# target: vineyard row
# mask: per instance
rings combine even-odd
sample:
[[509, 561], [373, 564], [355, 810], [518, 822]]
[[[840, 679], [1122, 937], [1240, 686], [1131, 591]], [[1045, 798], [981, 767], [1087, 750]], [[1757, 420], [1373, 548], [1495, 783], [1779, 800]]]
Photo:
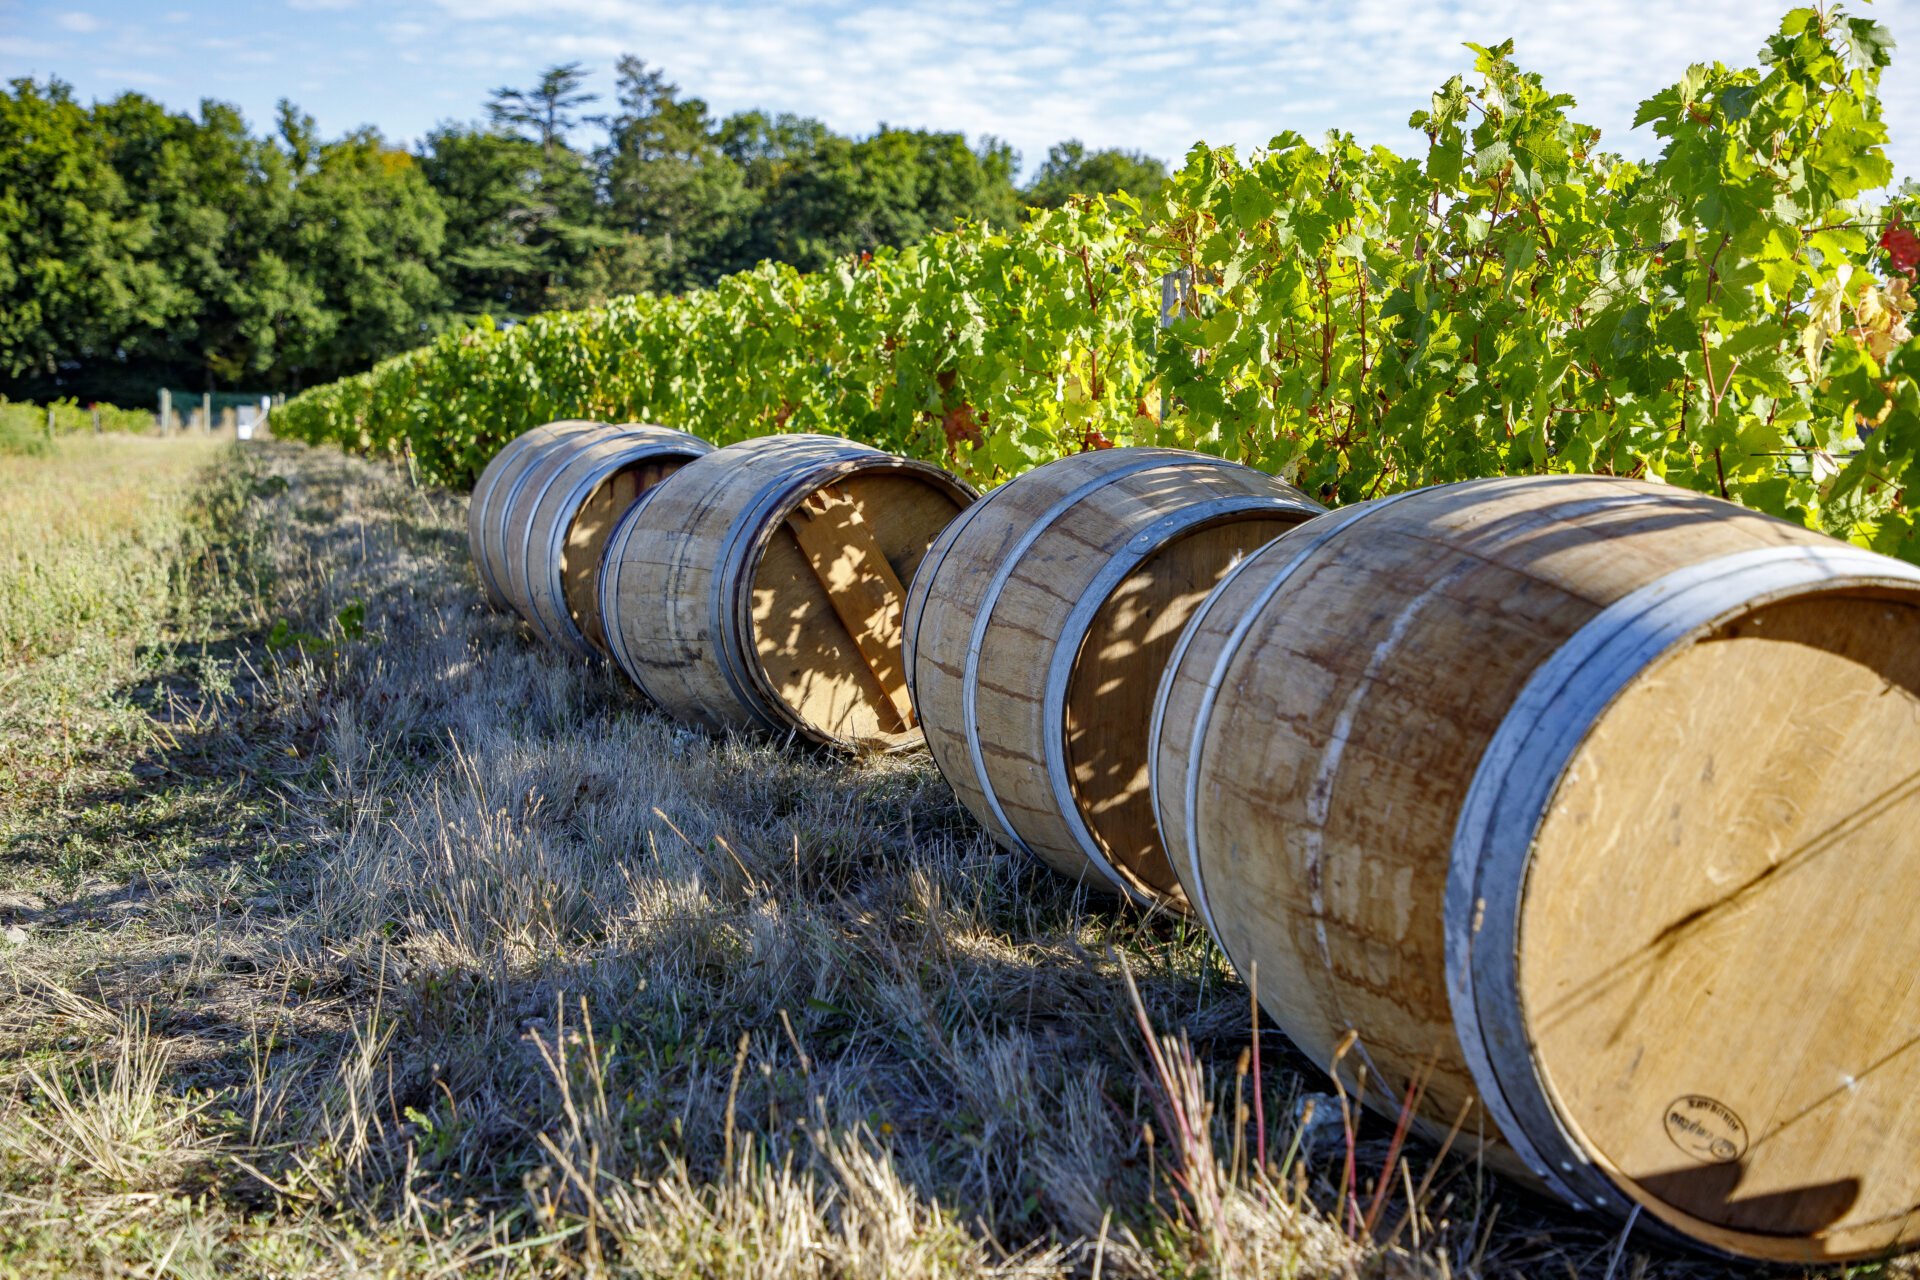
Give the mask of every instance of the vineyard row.
[[822, 431], [942, 463], [985, 485], [1060, 456], [1116, 443], [1198, 448], [1284, 476], [1329, 504], [1470, 476], [1563, 472], [1642, 476], [1726, 497], [1912, 560], [1920, 554], [1907, 480], [1920, 446], [1920, 358], [1909, 339], [1920, 192], [1879, 197], [1891, 179], [1877, 89], [1891, 46], [1881, 27], [1837, 9], [1787, 13], [1756, 68], [1698, 65], [1639, 109], [1663, 143], [1657, 161], [1618, 157], [1503, 46], [1476, 49], [1475, 76], [1450, 79], [1410, 121], [1428, 143], [1416, 159], [1333, 134], [1317, 145], [1287, 133], [1250, 157], [1200, 145], [1154, 201], [1087, 198], [1008, 230], [966, 225], [906, 250], [863, 255], [816, 274], [768, 263], [686, 296], [629, 296], [604, 307], [454, 333], [360, 375], [305, 392], [275, 416], [279, 434], [383, 454], [409, 451], [426, 477], [466, 485], [503, 444], [534, 425], [568, 417], [665, 422], [721, 444], [771, 432]]

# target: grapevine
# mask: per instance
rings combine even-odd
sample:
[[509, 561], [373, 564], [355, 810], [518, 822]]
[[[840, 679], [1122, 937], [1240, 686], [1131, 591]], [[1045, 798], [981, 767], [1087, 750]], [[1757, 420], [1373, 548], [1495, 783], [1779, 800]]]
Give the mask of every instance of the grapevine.
[[1920, 357], [1909, 337], [1920, 190], [1875, 197], [1891, 180], [1877, 90], [1892, 44], [1880, 25], [1833, 8], [1789, 11], [1753, 69], [1701, 64], [1639, 108], [1663, 145], [1653, 162], [1622, 160], [1503, 45], [1476, 47], [1473, 75], [1451, 78], [1410, 121], [1427, 145], [1412, 158], [1335, 133], [1317, 144], [1289, 132], [1248, 156], [1200, 145], [1152, 202], [1091, 196], [1010, 228], [965, 224], [908, 249], [856, 256], [813, 275], [769, 263], [686, 295], [626, 297], [597, 310], [542, 315], [508, 330], [484, 324], [292, 400], [276, 418], [280, 433], [380, 453], [409, 447], [433, 479], [466, 483], [508, 438], [560, 417], [658, 421], [725, 443], [772, 431], [826, 431], [944, 463], [986, 484], [1071, 452], [1112, 444], [1168, 444], [1209, 451], [1285, 475], [1331, 503], [1482, 475], [1581, 471], [1646, 477], [1720, 496], [1914, 560], [1920, 544], [1906, 490], [1920, 443]]

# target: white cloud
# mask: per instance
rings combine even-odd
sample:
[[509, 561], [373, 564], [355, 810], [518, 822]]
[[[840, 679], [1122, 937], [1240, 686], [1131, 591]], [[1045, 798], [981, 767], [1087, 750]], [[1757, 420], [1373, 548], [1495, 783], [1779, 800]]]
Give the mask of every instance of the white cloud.
[[166, 88], [174, 83], [171, 77], [136, 67], [101, 67], [101, 74], [118, 84], [143, 88]]
[[[1014, 142], [1033, 163], [1060, 137], [1139, 148], [1176, 161], [1196, 139], [1253, 146], [1286, 128], [1316, 135], [1333, 126], [1408, 151], [1418, 143], [1405, 121], [1449, 75], [1471, 73], [1473, 55], [1462, 43], [1515, 39], [1519, 61], [1580, 101], [1576, 117], [1600, 126], [1613, 147], [1646, 155], [1658, 144], [1649, 134], [1628, 132], [1635, 106], [1699, 60], [1748, 65], [1789, 0], [1614, 0], [1261, 0], [1247, 5], [1205, 0], [1122, 0], [1093, 12], [1076, 0], [919, 0], [685, 5], [664, 0], [426, 0], [440, 9], [452, 57], [529, 81], [545, 61], [584, 60], [602, 74], [618, 51], [636, 52], [723, 112], [754, 106], [817, 115], [841, 130], [868, 131], [881, 122], [997, 134]], [[1920, 77], [1887, 77], [1888, 119], [1916, 118]], [[1895, 0], [1868, 12], [1920, 41], [1920, 0]], [[1920, 171], [1920, 136], [1907, 146], [1904, 132], [1895, 142], [1903, 171]]]
[[53, 57], [60, 51], [60, 47], [47, 41], [0, 35], [0, 56], [23, 64]]
[[82, 34], [94, 32], [102, 26], [100, 20], [91, 14], [81, 11], [68, 11], [57, 15], [56, 24], [65, 31]]
[[[817, 116], [839, 131], [866, 133], [882, 123], [998, 135], [1016, 145], [1031, 167], [1061, 138], [1143, 150], [1176, 163], [1197, 139], [1249, 149], [1290, 128], [1314, 137], [1333, 126], [1409, 152], [1421, 144], [1405, 121], [1450, 74], [1470, 74], [1474, 55], [1461, 44], [1515, 38], [1519, 62], [1578, 99], [1576, 118], [1601, 126], [1611, 147], [1648, 155], [1658, 140], [1629, 128], [1637, 101], [1673, 81], [1696, 60], [1748, 65], [1791, 0], [1111, 0], [1093, 7], [1080, 0], [434, 0], [295, 0], [213, 13], [212, 0], [167, 0], [186, 7], [140, 23], [129, 0], [86, 0], [93, 12], [41, 10], [27, 24], [5, 21], [0, 60], [71, 73], [90, 53], [73, 22], [105, 14], [123, 64], [168, 24], [183, 20], [289, 65], [298, 57], [303, 87], [261, 78], [256, 113], [291, 87], [330, 129], [376, 118], [395, 136], [420, 135], [436, 117], [477, 115], [490, 88], [531, 82], [551, 63], [582, 60], [606, 106], [615, 56], [635, 52], [721, 114], [753, 107]], [[1908, 42], [1882, 88], [1901, 172], [1920, 175], [1920, 39], [1920, 0], [1885, 0], [1863, 9]], [[172, 72], [185, 91], [206, 89], [196, 74]]]

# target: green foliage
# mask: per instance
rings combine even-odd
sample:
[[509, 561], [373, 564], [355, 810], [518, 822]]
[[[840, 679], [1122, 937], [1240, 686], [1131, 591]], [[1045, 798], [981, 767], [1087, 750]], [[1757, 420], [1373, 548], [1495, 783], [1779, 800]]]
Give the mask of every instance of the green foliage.
[[126, 329], [150, 321], [154, 268], [137, 256], [152, 234], [96, 142], [93, 120], [63, 83], [42, 86], [17, 78], [0, 98], [0, 376], [50, 372], [64, 356], [102, 352]]
[[278, 239], [288, 220], [298, 173], [318, 148], [310, 122], [286, 112], [281, 125], [299, 157], [299, 166], [279, 147], [253, 138], [237, 111], [217, 103], [204, 103], [200, 120], [168, 112], [139, 95], [127, 95], [94, 108], [99, 142], [123, 185], [137, 201], [151, 241], [146, 256], [158, 281], [146, 316], [119, 343], [128, 376], [110, 383], [110, 394], [146, 398], [145, 372], [157, 365], [183, 365], [175, 381], [194, 385], [256, 377], [279, 362], [294, 363], [300, 348], [323, 323], [321, 294], [299, 272]]
[[101, 431], [119, 434], [150, 434], [156, 431], [156, 415], [144, 410], [127, 409], [105, 404], [90, 407], [69, 399], [54, 402], [50, 405], [14, 402], [0, 398], [0, 424], [12, 437], [46, 437], [49, 408], [53, 411], [54, 433], [60, 435], [93, 431], [93, 409], [98, 407]]
[[609, 138], [600, 159], [612, 225], [631, 235], [640, 247], [652, 285], [669, 291], [712, 282], [736, 256], [745, 221], [757, 202], [745, 167], [723, 148], [719, 129], [701, 98], [680, 98], [678, 87], [636, 57], [624, 56], [617, 65], [619, 111], [609, 122]]
[[742, 265], [770, 259], [808, 270], [823, 269], [841, 255], [912, 244], [963, 219], [1009, 225], [1018, 219], [1020, 206], [1012, 181], [1018, 158], [1008, 145], [989, 137], [973, 148], [961, 134], [886, 128], [863, 140], [823, 133], [805, 155], [778, 167], [767, 187], [754, 193], [755, 205], [742, 221], [742, 238], [732, 257]]
[[300, 369], [312, 376], [334, 376], [363, 367], [394, 350], [424, 341], [434, 331], [443, 294], [435, 268], [445, 229], [442, 209], [412, 154], [386, 146], [378, 135], [367, 131], [320, 148], [311, 172], [303, 176], [293, 196], [287, 248], [293, 270], [318, 297], [320, 318], [310, 327], [298, 356]]
[[[42, 456], [51, 452], [55, 440], [60, 436], [92, 432], [94, 425], [94, 408], [98, 409], [100, 431], [117, 434], [153, 434], [156, 429], [156, 416], [143, 410], [130, 410], [111, 405], [86, 406], [69, 399], [47, 404], [11, 402], [0, 396], [0, 456]], [[48, 430], [50, 410], [52, 419], [52, 435]]]
[[265, 640], [267, 652], [277, 655], [292, 649], [304, 657], [335, 652], [342, 646], [365, 639], [365, 601], [356, 597], [336, 612], [326, 636], [314, 634], [298, 627], [285, 618], [276, 619]]
[[44, 433], [44, 428], [36, 429], [30, 426], [19, 417], [0, 409], [0, 457], [19, 456], [40, 457], [52, 452], [54, 442]]
[[[817, 269], [844, 254], [912, 243], [961, 219], [1012, 225], [1022, 216], [1014, 152], [991, 138], [972, 146], [959, 134], [884, 127], [868, 138], [840, 137], [815, 120], [746, 112], [721, 121], [638, 57], [617, 62], [617, 108], [605, 117], [581, 115], [593, 101], [579, 63], [550, 68], [533, 87], [494, 90], [486, 124], [443, 124], [411, 153], [366, 130], [325, 142], [310, 117], [283, 101], [272, 134], [257, 138], [235, 108], [207, 100], [194, 118], [134, 93], [82, 107], [63, 83], [14, 80], [0, 99], [0, 392], [24, 398], [146, 399], [158, 385], [279, 390], [337, 377], [488, 315], [507, 323], [544, 311], [598, 305], [635, 290], [682, 291], [769, 259]], [[1084, 155], [1047, 167], [1033, 197], [1055, 204], [1070, 190], [1149, 189], [1128, 175], [1158, 164], [1119, 152]], [[571, 140], [586, 126], [604, 130], [603, 144], [577, 148]]]
[[446, 255], [440, 267], [456, 317], [516, 318], [552, 307], [590, 305], [650, 282], [642, 247], [603, 222], [594, 162], [566, 144], [565, 133], [575, 125], [573, 111], [595, 99], [579, 89], [584, 74], [575, 64], [549, 70], [531, 90], [496, 89], [489, 107], [492, 130], [446, 125], [431, 134], [419, 161], [447, 221]]
[[283, 103], [277, 139], [255, 139], [237, 111], [216, 102], [204, 103], [197, 121], [133, 94], [82, 109], [65, 85], [18, 80], [0, 100], [0, 372], [12, 393], [146, 399], [156, 384], [210, 386], [332, 378], [432, 336], [443, 300], [436, 271], [445, 222], [436, 197], [410, 155], [368, 132], [322, 144], [310, 120]]
[[[1083, 197], [1007, 231], [969, 224], [907, 250], [860, 253], [812, 274], [764, 264], [694, 295], [627, 297], [595, 312], [542, 316], [508, 331], [481, 325], [291, 402], [276, 421], [280, 432], [377, 451], [410, 446], [435, 479], [464, 482], [511, 436], [552, 418], [650, 419], [727, 441], [778, 430], [825, 430], [942, 461], [988, 482], [1065, 453], [1110, 443], [1166, 443], [1207, 450], [1286, 475], [1332, 502], [1478, 475], [1576, 471], [1660, 477], [1920, 560], [1906, 480], [1920, 445], [1920, 359], [1907, 335], [1915, 191], [1870, 207], [1862, 199], [1889, 179], [1876, 89], [1891, 43], [1881, 28], [1838, 11], [1788, 13], [1755, 70], [1700, 65], [1641, 107], [1665, 144], [1658, 161], [1632, 164], [1598, 150], [1598, 133], [1567, 115], [1573, 103], [1515, 65], [1510, 46], [1477, 47], [1474, 77], [1452, 78], [1410, 122], [1427, 137], [1427, 155], [1411, 160], [1334, 133], [1318, 146], [1286, 133], [1249, 159], [1202, 146], [1152, 199]], [[1163, 276], [1184, 282], [1163, 328]]]
[[531, 89], [499, 88], [490, 93], [488, 108], [489, 118], [495, 126], [508, 131], [531, 129], [546, 155], [551, 158], [562, 144], [564, 136], [577, 122], [575, 109], [597, 100], [597, 95], [583, 91], [586, 75], [582, 63], [575, 62], [548, 68], [538, 85]]
[[1080, 140], [1067, 140], [1052, 147], [1025, 194], [1032, 205], [1048, 208], [1058, 207], [1076, 194], [1112, 194], [1124, 191], [1137, 200], [1147, 200], [1158, 194], [1168, 177], [1166, 166], [1156, 158], [1132, 151], [1111, 148], [1089, 152]]

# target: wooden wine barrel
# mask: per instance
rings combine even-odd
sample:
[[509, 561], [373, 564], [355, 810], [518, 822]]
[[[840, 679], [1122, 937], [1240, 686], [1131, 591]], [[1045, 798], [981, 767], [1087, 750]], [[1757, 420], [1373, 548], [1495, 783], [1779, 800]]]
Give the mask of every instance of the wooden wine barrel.
[[504, 548], [502, 515], [530, 469], [542, 455], [566, 439], [584, 434], [611, 430], [606, 424], [576, 420], [552, 422], [525, 432], [504, 446], [484, 468], [470, 495], [467, 522], [470, 550], [485, 597], [496, 609], [512, 608], [502, 585]]
[[972, 488], [940, 468], [830, 436], [795, 434], [753, 439], [715, 451], [687, 465], [638, 504], [617, 527], [606, 548], [601, 602], [610, 653], [638, 687], [670, 714], [711, 729], [758, 729], [845, 748], [904, 744], [920, 736], [905, 683], [900, 634], [905, 588], [936, 536], [978, 496]]
[[1243, 561], [1206, 600], [1180, 638], [1155, 708], [1155, 802], [1186, 892], [1278, 1025], [1323, 1064], [1351, 1030], [1360, 1038], [1344, 1065], [1367, 1064], [1370, 1097], [1392, 1111], [1430, 1071], [1420, 1110], [1430, 1131], [1498, 1129], [1495, 1157], [1519, 1164], [1574, 1205], [1652, 1220], [1726, 1253], [1779, 1261], [1860, 1259], [1920, 1242], [1920, 936], [1907, 893], [1920, 879], [1920, 570], [1693, 492], [1613, 478], [1495, 479], [1406, 493], [1319, 517]]
[[1186, 618], [1234, 560], [1322, 510], [1293, 487], [1269, 475], [1211, 456], [1166, 449], [1128, 448], [1085, 453], [1034, 469], [994, 491], [941, 536], [911, 587], [907, 629], [913, 691], [932, 755], [962, 801], [1004, 846], [1029, 851], [1063, 874], [1142, 900], [1182, 906], [1181, 891], [1159, 839], [1148, 786], [1147, 729], [1163, 664]]
[[586, 658], [607, 652], [599, 607], [599, 574], [604, 547], [616, 521], [639, 497], [693, 459], [713, 451], [712, 446], [692, 435], [660, 426], [633, 424], [575, 435], [557, 443], [527, 470], [525, 479], [503, 513], [506, 571], [501, 585], [507, 597], [548, 643]]

